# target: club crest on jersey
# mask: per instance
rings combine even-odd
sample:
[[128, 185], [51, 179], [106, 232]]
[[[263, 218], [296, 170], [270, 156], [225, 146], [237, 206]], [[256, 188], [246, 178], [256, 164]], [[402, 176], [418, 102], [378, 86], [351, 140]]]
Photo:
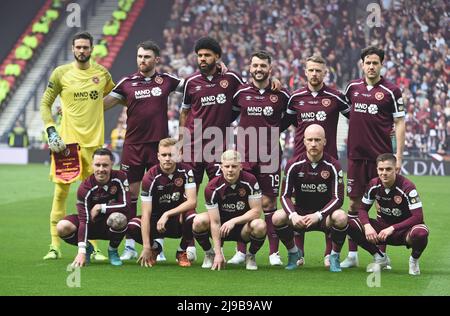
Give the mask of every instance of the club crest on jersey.
[[156, 83], [161, 85], [163, 83], [164, 79], [162, 77], [158, 76], [157, 77], [156, 75], [155, 80]]
[[246, 190], [244, 188], [240, 188], [238, 191], [238, 193], [240, 197], [244, 197], [246, 194]]
[[92, 79], [92, 81], [96, 84], [98, 84], [100, 81], [100, 79], [96, 76], [95, 75]]
[[327, 98], [323, 99], [322, 98], [322, 102], [321, 100], [323, 106], [327, 107], [331, 104], [331, 100]]
[[181, 178], [177, 178], [174, 180], [174, 184], [178, 187], [181, 187], [183, 184], [183, 179]]
[[109, 193], [113, 195], [117, 192], [117, 186], [111, 186], [109, 189]]
[[394, 196], [394, 202], [397, 204], [401, 204], [402, 200], [401, 196]]
[[272, 103], [276, 103], [278, 100], [278, 96], [276, 95], [271, 94], [269, 98]]
[[329, 178], [330, 174], [330, 172], [326, 170], [325, 170], [321, 172], [321, 176], [324, 180], [325, 179]]
[[378, 100], [382, 100], [384, 97], [384, 93], [382, 92], [378, 92], [375, 94], [375, 98]]
[[224, 80], [226, 79], [220, 81], [220, 86], [225, 89], [227, 88], [229, 84], [228, 80]]

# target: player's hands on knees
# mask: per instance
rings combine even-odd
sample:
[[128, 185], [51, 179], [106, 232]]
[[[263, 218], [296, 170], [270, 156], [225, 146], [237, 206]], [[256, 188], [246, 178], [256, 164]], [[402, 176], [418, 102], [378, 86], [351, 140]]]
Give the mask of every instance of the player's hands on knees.
[[376, 231], [374, 229], [370, 224], [365, 224], [364, 227], [366, 239], [370, 242], [374, 244], [377, 244], [378, 242], [378, 235]]
[[304, 218], [304, 222], [306, 226], [306, 228], [308, 228], [319, 222], [319, 220], [316, 214], [312, 213], [314, 214], [309, 214], [303, 217]]
[[220, 234], [221, 238], [224, 238], [228, 236], [231, 231], [235, 226], [234, 222], [232, 222], [231, 220], [226, 222], [220, 227]]
[[294, 227], [295, 228], [302, 229], [306, 228], [306, 225], [305, 218], [296, 213], [294, 213], [291, 218], [291, 221]]
[[78, 253], [73, 262], [71, 266], [75, 268], [78, 267], [82, 267], [86, 265], [86, 254], [82, 253]]
[[382, 230], [378, 235], [378, 240], [384, 242], [385, 242], [388, 237], [393, 234], [394, 230], [393, 226], [389, 226], [389, 227]]
[[220, 251], [220, 253], [216, 253], [214, 259], [213, 266], [212, 264], [211, 270], [216, 270], [220, 271], [221, 269], [225, 268], [225, 260], [223, 255]]
[[101, 211], [101, 204], [97, 204], [91, 209], [90, 213], [92, 222], [95, 222], [95, 219]]
[[157, 224], [157, 228], [158, 232], [163, 233], [167, 230], [166, 229], [165, 226], [168, 220], [168, 215], [167, 217], [164, 213], [158, 221]]
[[47, 127], [48, 144], [51, 151], [57, 153], [62, 152], [66, 147], [65, 143], [59, 135], [54, 126]]
[[155, 263], [155, 262], [153, 258], [153, 253], [152, 249], [148, 248], [143, 248], [143, 249], [140, 256], [137, 261], [137, 262], [141, 264], [142, 267], [152, 267]]

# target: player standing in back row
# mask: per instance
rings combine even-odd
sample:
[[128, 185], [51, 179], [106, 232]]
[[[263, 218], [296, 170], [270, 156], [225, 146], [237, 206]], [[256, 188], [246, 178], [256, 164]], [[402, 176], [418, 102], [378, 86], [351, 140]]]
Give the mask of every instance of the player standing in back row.
[[[139, 196], [140, 186], [144, 173], [159, 162], [157, 157], [159, 141], [168, 137], [168, 119], [167, 115], [168, 107], [168, 96], [175, 91], [181, 92], [184, 81], [170, 74], [156, 72], [156, 66], [160, 61], [160, 47], [152, 41], [145, 41], [137, 44], [137, 63], [138, 71], [121, 79], [104, 101], [106, 109], [120, 103], [127, 107], [127, 124], [126, 135], [122, 153], [121, 170], [126, 172], [129, 180], [132, 200], [131, 219], [137, 216], [137, 200]], [[134, 240], [127, 236], [125, 250], [121, 257], [122, 261], [137, 258]]]
[[[370, 46], [362, 50], [361, 56], [364, 78], [350, 82], [346, 89], [345, 94], [352, 106], [349, 123], [348, 144], [348, 168], [347, 193], [350, 198], [349, 218], [356, 218], [361, 204], [361, 199], [368, 182], [373, 178], [377, 177], [376, 159], [380, 154], [393, 152], [390, 134], [393, 124], [395, 128], [395, 136], [397, 145], [396, 152], [397, 164], [395, 169], [399, 172], [402, 164], [405, 136], [405, 114], [401, 91], [398, 87], [380, 75], [385, 51], [376, 47]], [[349, 239], [349, 255], [341, 264], [342, 268], [358, 266], [357, 245]]]
[[[339, 159], [337, 151], [337, 132], [339, 117], [339, 112], [349, 119], [350, 109], [350, 105], [346, 102], [345, 97], [341, 92], [331, 88], [324, 83], [324, 79], [327, 74], [327, 69], [325, 61], [321, 56], [315, 55], [307, 58], [306, 63], [305, 75], [307, 79], [307, 86], [295, 91], [290, 98], [287, 111], [289, 117], [296, 122], [295, 143], [294, 155], [290, 161], [298, 161], [299, 157], [305, 152], [304, 133], [307, 127], [313, 124], [318, 124], [324, 128], [327, 140], [324, 151], [335, 159]], [[330, 267], [329, 257], [332, 249], [332, 241], [326, 234], [326, 247], [324, 255], [324, 266]], [[304, 249], [304, 233], [297, 232], [295, 239], [297, 247], [305, 254]]]
[[[259, 51], [252, 54], [250, 61], [249, 71], [252, 77], [249, 84], [241, 86], [233, 98], [234, 107], [240, 110], [240, 116], [238, 132], [238, 151], [244, 153], [243, 169], [255, 175], [262, 191], [262, 205], [267, 228], [267, 233], [269, 244], [269, 261], [271, 265], [282, 265], [281, 259], [278, 252], [279, 240], [273, 228], [272, 217], [277, 208], [277, 198], [279, 193], [280, 175], [281, 151], [279, 140], [280, 132], [285, 129], [286, 124], [281, 121], [286, 119], [286, 109], [290, 94], [284, 89], [277, 91], [271, 90], [271, 57], [269, 53], [264, 51]], [[244, 243], [238, 243], [236, 254], [227, 263], [237, 264], [245, 262], [246, 249]]]

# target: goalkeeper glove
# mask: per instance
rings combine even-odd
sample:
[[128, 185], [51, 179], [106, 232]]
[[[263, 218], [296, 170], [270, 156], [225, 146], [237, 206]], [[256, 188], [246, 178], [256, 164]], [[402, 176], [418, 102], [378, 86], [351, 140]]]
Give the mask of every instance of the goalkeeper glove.
[[54, 126], [51, 126], [47, 128], [48, 141], [49, 147], [52, 152], [58, 153], [63, 151], [66, 147], [65, 143], [63, 141], [57, 132]]

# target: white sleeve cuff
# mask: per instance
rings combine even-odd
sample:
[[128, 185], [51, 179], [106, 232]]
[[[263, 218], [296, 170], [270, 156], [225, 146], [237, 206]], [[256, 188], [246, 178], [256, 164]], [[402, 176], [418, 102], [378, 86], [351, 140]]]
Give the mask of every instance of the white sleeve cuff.
[[101, 204], [101, 213], [104, 214], [106, 213], [106, 206], [108, 205], [104, 204]]
[[86, 254], [86, 243], [84, 242], [79, 242], [78, 245], [78, 253], [81, 253]]
[[314, 213], [318, 216], [320, 222], [323, 218], [323, 215], [318, 211]]

